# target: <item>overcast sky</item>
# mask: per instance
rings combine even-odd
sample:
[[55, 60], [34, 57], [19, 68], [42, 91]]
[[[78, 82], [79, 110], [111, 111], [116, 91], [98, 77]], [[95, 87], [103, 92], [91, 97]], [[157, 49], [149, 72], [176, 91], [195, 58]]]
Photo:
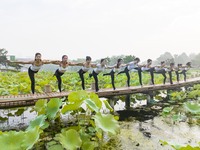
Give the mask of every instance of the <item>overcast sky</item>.
[[67, 54], [70, 59], [85, 58], [86, 55], [89, 55], [95, 60], [103, 57], [124, 54], [125, 55], [134, 55], [144, 60], [148, 58], [155, 59], [168, 50], [173, 54], [180, 54], [184, 52], [187, 54], [200, 52], [200, 0], [0, 0], [0, 48], [6, 48], [10, 55], [15, 55], [18, 57], [29, 57], [33, 58], [36, 52], [41, 52], [44, 59], [61, 59], [62, 54]]

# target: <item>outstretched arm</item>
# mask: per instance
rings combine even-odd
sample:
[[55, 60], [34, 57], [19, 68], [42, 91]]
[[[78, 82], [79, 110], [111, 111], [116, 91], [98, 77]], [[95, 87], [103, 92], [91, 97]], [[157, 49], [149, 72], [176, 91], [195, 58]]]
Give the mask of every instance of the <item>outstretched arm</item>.
[[83, 66], [85, 64], [83, 63], [77, 63], [69, 62], [69, 66]]
[[42, 60], [43, 64], [57, 64], [55, 65], [60, 64], [61, 61], [57, 60], [43, 60], [43, 62]]
[[35, 62], [33, 61], [7, 61], [10, 63], [23, 64], [31, 64]]

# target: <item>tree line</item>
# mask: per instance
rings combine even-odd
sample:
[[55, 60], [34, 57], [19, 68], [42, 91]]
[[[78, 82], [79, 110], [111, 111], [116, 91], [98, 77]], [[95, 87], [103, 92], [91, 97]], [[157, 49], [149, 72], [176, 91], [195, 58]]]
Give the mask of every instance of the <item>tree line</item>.
[[[175, 54], [173, 55], [169, 52], [165, 52], [165, 53], [160, 55], [157, 59], [153, 61], [154, 63], [152, 64], [156, 65], [160, 64], [161, 61], [166, 61], [167, 66], [168, 65], [173, 62], [173, 63], [178, 64], [184, 64], [187, 62], [191, 62], [193, 67], [198, 68], [200, 68], [200, 53], [196, 54], [192, 53], [188, 55], [184, 52], [181, 54]], [[109, 65], [113, 65], [116, 64], [116, 63], [119, 58], [123, 58], [124, 63], [127, 63], [133, 61], [136, 56], [132, 55], [119, 55], [117, 56], [110, 56], [112, 57], [107, 56], [106, 58], [108, 62]], [[17, 69], [17, 70], [21, 68], [22, 66], [17, 64], [11, 63], [7, 63], [7, 57], [8, 51], [4, 48], [0, 48], [0, 64], [4, 66], [11, 66]], [[78, 58], [75, 60], [71, 60], [74, 62], [84, 62], [85, 60], [85, 58]], [[98, 63], [101, 60], [94, 60], [94, 62]], [[77, 69], [76, 67], [74, 68], [73, 66], [72, 70], [76, 70]]]

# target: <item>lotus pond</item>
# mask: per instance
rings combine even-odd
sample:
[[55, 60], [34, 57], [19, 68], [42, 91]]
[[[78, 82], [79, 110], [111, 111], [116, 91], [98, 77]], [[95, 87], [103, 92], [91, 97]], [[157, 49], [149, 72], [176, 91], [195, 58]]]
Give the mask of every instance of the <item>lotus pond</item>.
[[[110, 99], [100, 98], [94, 93], [88, 93], [84, 91], [79, 91], [80, 84], [76, 76], [72, 75], [70, 82], [71, 86], [65, 83], [66, 78], [63, 85], [64, 89], [77, 90], [70, 93], [67, 100], [64, 96], [62, 99], [55, 98], [48, 101], [41, 99], [33, 107], [24, 107], [0, 110], [0, 141], [1, 149], [7, 150], [35, 149], [62, 150], [67, 149], [74, 150], [79, 149], [88, 150], [92, 149], [129, 150], [160, 150], [183, 149], [187, 150], [194, 149], [200, 149], [200, 85], [174, 90], [176, 91], [158, 91], [153, 93], [154, 99], [149, 99], [147, 94], [135, 94], [130, 96], [131, 106], [128, 110], [125, 103], [126, 96], [119, 96], [114, 99], [114, 110], [109, 104]], [[29, 88], [29, 81], [24, 73], [15, 74], [11, 73], [5, 75], [1, 77], [5, 80], [1, 84], [1, 95], [28, 93]], [[56, 82], [49, 74], [49, 78], [42, 80], [42, 73], [36, 76], [38, 83], [36, 87], [36, 92], [43, 92], [42, 85], [49, 84], [53, 87], [53, 91], [56, 91]], [[109, 78], [106, 78], [100, 86], [111, 87]], [[125, 84], [125, 77], [117, 77], [118, 84], [115, 85]], [[157, 78], [157, 82], [162, 82], [162, 78]], [[137, 78], [131, 84], [137, 84]], [[87, 79], [86, 84], [91, 82], [91, 79]], [[11, 76], [13, 80], [7, 80]], [[144, 82], [148, 83], [149, 79]], [[2, 88], [6, 86], [10, 88]], [[18, 76], [24, 76], [23, 78]]]

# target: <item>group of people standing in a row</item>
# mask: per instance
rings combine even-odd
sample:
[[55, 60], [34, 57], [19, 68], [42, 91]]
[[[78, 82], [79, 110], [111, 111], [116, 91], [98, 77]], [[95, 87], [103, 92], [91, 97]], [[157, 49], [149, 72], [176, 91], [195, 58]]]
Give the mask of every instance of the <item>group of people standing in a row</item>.
[[84, 74], [92, 69], [92, 72], [89, 73], [89, 76], [94, 78], [95, 82], [95, 89], [97, 93], [99, 91], [98, 82], [98, 74], [104, 71], [104, 69], [110, 69], [112, 70], [108, 73], [103, 74], [103, 77], [107, 75], [111, 76], [111, 80], [112, 86], [114, 90], [116, 89], [114, 80], [115, 78], [115, 74], [117, 71], [117, 75], [124, 73], [126, 74], [127, 78], [127, 85], [129, 88], [130, 84], [130, 76], [129, 71], [136, 71], [138, 72], [139, 80], [140, 85], [142, 86], [142, 72], [145, 71], [149, 72], [151, 77], [151, 81], [154, 86], [154, 73], [161, 74], [164, 76], [163, 83], [164, 85], [166, 81], [166, 73], [170, 74], [169, 75], [170, 84], [173, 84], [172, 78], [172, 74], [173, 70], [176, 74], [177, 80], [179, 83], [179, 75], [182, 74], [184, 75], [184, 81], [186, 81], [186, 71], [191, 67], [191, 63], [189, 62], [185, 65], [179, 64], [176, 67], [174, 63], [170, 63], [169, 67], [168, 68], [163, 60], [159, 66], [152, 66], [152, 60], [148, 59], [146, 64], [144, 65], [139, 65], [140, 59], [136, 57], [133, 61], [126, 64], [123, 63], [123, 59], [118, 59], [115, 65], [111, 66], [107, 66], [106, 63], [106, 59], [101, 59], [100, 63], [99, 64], [95, 64], [91, 63], [91, 58], [90, 56], [86, 56], [86, 58], [85, 62], [77, 63], [73, 63], [68, 61], [68, 57], [67, 55], [63, 55], [61, 61], [57, 60], [42, 60], [41, 58], [41, 54], [36, 52], [35, 56], [35, 60], [26, 62], [24, 61], [14, 61], [14, 63], [23, 64], [30, 64], [32, 65], [28, 68], [28, 72], [31, 82], [31, 90], [34, 95], [35, 91], [35, 81], [34, 74], [38, 72], [44, 63], [45, 64], [54, 64], [59, 65], [58, 69], [55, 71], [54, 75], [56, 76], [58, 83], [58, 88], [61, 93], [61, 87], [62, 81], [61, 77], [67, 70], [68, 66], [81, 66], [81, 68], [78, 72], [81, 80], [82, 82], [82, 89], [85, 90], [85, 87]]

